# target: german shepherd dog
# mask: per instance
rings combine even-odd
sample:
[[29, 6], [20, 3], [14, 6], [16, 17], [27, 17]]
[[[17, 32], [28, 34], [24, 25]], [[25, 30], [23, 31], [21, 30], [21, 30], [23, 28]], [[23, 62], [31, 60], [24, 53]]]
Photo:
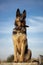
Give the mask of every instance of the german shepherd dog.
[[28, 49], [27, 39], [26, 28], [27, 27], [28, 27], [26, 24], [25, 17], [26, 19], [26, 11], [24, 10], [22, 14], [21, 14], [19, 9], [17, 9], [16, 13], [16, 17], [15, 24], [14, 22], [15, 28], [13, 30], [13, 36], [12, 34], [13, 39], [14, 49], [14, 61], [17, 62], [23, 62], [29, 60], [31, 57], [31, 53], [30, 49]]

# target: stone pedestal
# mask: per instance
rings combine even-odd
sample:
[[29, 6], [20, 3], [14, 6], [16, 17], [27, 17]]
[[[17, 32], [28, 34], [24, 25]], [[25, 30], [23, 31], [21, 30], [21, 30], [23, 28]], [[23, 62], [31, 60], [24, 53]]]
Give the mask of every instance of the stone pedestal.
[[32, 63], [0, 63], [0, 65], [40, 65], [36, 62]]

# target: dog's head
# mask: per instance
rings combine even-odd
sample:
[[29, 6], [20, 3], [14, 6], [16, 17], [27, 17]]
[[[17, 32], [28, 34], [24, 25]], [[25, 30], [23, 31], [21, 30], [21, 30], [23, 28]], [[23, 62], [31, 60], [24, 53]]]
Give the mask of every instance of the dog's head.
[[25, 24], [26, 12], [26, 10], [22, 11], [24, 12], [22, 13], [21, 14], [19, 9], [17, 9], [16, 14], [16, 18], [15, 25], [20, 26], [18, 27], [22, 26], [26, 25]]
[[16, 17], [21, 17], [19, 18], [25, 19], [26, 17], [26, 10], [24, 10], [22, 14], [21, 14], [19, 9], [17, 9], [16, 13]]

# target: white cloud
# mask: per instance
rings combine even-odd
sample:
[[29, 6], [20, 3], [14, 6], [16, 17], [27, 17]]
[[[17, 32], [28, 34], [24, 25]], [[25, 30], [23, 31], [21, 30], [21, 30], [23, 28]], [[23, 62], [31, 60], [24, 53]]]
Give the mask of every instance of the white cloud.
[[32, 33], [43, 32], [43, 17], [37, 17], [33, 16], [35, 17], [31, 17], [28, 19], [26, 20], [30, 23], [30, 27], [26, 29], [28, 30], [28, 31]]
[[43, 39], [41, 38], [28, 38], [28, 47], [31, 51], [32, 53], [32, 57], [36, 58], [40, 56], [38, 55], [43, 55]]
[[[1, 21], [0, 24], [0, 33], [4, 33], [2, 34], [6, 33], [4, 34], [10, 33], [11, 34], [13, 30], [14, 24], [14, 22], [15, 18], [10, 18], [9, 16], [8, 20], [4, 21]], [[3, 22], [3, 23], [2, 24], [2, 22]]]
[[2, 60], [7, 59], [7, 57], [13, 54], [14, 54], [14, 52], [13, 47], [8, 47], [10, 48], [2, 47], [4, 48], [0, 48], [0, 59]]
[[[27, 19], [28, 22], [26, 23], [30, 25], [29, 26], [31, 27], [27, 28], [28, 40], [28, 47], [31, 49], [32, 53], [32, 57], [38, 57], [39, 55], [43, 55], [43, 37], [41, 33], [43, 33], [43, 17], [39, 17], [41, 16], [37, 17], [39, 16], [34, 16]], [[39, 35], [39, 33], [40, 33], [40, 34]], [[30, 34], [30, 35], [29, 36], [29, 34]], [[32, 35], [32, 36], [31, 37], [31, 35]]]
[[[3, 42], [3, 44], [11, 42], [11, 37], [6, 38], [8, 37], [3, 37], [5, 38], [0, 38], [0, 44], [2, 44]], [[8, 42], [8, 40], [9, 40], [9, 41]]]
[[14, 53], [13, 45], [13, 42], [11, 38], [4, 38], [0, 39], [0, 59], [5, 60], [3, 59], [8, 59], [6, 58]]
[[[33, 26], [35, 27], [31, 26], [30, 25], [29, 29], [26, 30], [32, 33], [38, 33], [43, 32], [43, 27], [41, 26]], [[42, 25], [43, 25], [43, 24], [42, 23]]]
[[[33, 17], [33, 18], [40, 21], [43, 21], [43, 17], [41, 16], [37, 16]], [[42, 23], [43, 23], [43, 22], [42, 22]]]
[[0, 34], [3, 34], [1, 33], [5, 34], [10, 33], [11, 34], [13, 29], [7, 28], [3, 28], [2, 30], [1, 28]]
[[34, 43], [38, 44], [37, 43], [41, 44], [39, 43], [43, 43], [43, 39], [41, 38], [37, 38], [39, 37], [35, 38], [28, 38], [28, 42], [30, 42], [34, 44]]
[[38, 55], [43, 55], [43, 49], [42, 51], [43, 48], [37, 48], [39, 49], [35, 48], [33, 49], [32, 47], [31, 51], [32, 49], [32, 57], [36, 57], [35, 58], [40, 56]]

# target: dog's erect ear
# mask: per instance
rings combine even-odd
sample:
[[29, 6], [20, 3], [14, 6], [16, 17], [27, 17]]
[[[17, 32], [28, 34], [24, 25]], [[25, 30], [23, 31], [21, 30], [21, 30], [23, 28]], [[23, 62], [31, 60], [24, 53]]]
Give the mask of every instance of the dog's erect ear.
[[26, 16], [26, 10], [24, 10], [23, 13], [23, 17], [25, 20]]
[[16, 12], [16, 17], [20, 16], [20, 12], [19, 7]]

